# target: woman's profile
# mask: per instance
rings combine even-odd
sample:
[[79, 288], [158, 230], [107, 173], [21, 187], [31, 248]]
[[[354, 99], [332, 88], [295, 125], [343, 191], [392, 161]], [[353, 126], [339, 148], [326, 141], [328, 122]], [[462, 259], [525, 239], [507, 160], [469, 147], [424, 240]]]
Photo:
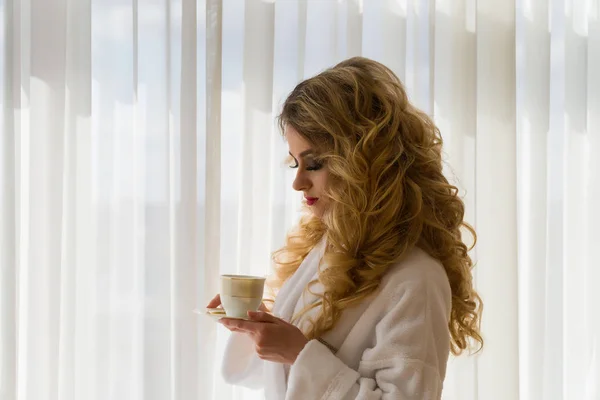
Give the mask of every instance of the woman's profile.
[[[250, 321], [223, 318], [220, 322], [232, 331], [223, 360], [223, 373], [227, 382], [254, 388], [264, 387], [266, 399], [440, 399], [448, 357], [483, 343], [479, 330], [481, 303], [472, 283], [472, 262], [462, 234], [468, 232], [475, 241], [475, 232], [464, 220], [464, 204], [455, 188], [442, 174], [442, 141], [440, 133], [430, 118], [411, 104], [399, 79], [385, 65], [356, 56], [296, 85], [285, 101], [278, 121], [289, 147], [290, 167], [298, 169], [292, 188], [303, 193], [307, 210], [297, 225], [288, 235], [284, 246], [273, 254], [274, 274], [268, 283], [276, 297], [271, 312], [263, 305], [259, 312], [249, 313]], [[208, 306], [215, 307], [221, 303], [218, 294]]]

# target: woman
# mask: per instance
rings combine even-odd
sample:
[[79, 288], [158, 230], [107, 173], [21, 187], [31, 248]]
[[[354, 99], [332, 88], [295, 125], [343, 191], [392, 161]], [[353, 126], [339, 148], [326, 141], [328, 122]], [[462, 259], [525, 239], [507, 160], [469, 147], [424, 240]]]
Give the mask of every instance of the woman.
[[[275, 274], [269, 284], [276, 296], [271, 316], [264, 304], [259, 312], [249, 312], [249, 321], [223, 318], [219, 321], [233, 332], [225, 353], [223, 372], [227, 382], [256, 388], [264, 386], [267, 399], [440, 399], [449, 351], [458, 355], [473, 342], [483, 343], [479, 330], [481, 300], [473, 288], [471, 270], [473, 265], [461, 236], [461, 227], [475, 236], [473, 229], [463, 221], [464, 205], [455, 187], [448, 183], [442, 172], [442, 141], [438, 130], [429, 118], [410, 104], [401, 83], [391, 70], [379, 63], [365, 58], [352, 58], [300, 83], [286, 99], [279, 121], [289, 147], [291, 167], [298, 169], [292, 188], [303, 193], [310, 210], [288, 236], [284, 247], [274, 253]], [[207, 307], [217, 307], [220, 303], [218, 295]]]

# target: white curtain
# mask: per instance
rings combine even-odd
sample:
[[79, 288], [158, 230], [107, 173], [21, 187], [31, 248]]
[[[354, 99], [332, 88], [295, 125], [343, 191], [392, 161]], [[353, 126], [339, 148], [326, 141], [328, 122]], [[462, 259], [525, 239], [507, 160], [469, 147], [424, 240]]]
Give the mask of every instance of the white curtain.
[[291, 190], [291, 173], [281, 164], [287, 149], [273, 122], [282, 101], [298, 81], [353, 55], [364, 55], [389, 65], [404, 81], [412, 101], [434, 117], [444, 136], [448, 176], [461, 187], [467, 206], [467, 218], [478, 230], [475, 279], [484, 301], [484, 352], [451, 359], [443, 397], [448, 400], [600, 400], [600, 263], [596, 252], [600, 237], [600, 0], [0, 0], [0, 400], [118, 400], [259, 399], [262, 393], [227, 386], [219, 377], [220, 355], [228, 332], [208, 318], [192, 314], [217, 292], [219, 273], [267, 274], [270, 252], [282, 244], [286, 231], [295, 222], [301, 198]]

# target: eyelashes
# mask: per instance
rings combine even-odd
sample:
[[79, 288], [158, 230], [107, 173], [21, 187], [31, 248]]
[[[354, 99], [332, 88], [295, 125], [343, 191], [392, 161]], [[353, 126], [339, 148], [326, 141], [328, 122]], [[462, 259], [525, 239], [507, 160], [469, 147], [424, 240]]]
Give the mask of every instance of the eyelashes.
[[294, 169], [294, 168], [298, 168], [298, 163], [296, 159], [290, 155], [291, 156], [287, 156], [285, 160], [285, 164], [289, 166], [287, 167]]
[[[317, 162], [319, 161], [312, 160], [306, 167], [307, 172], [308, 171], [316, 171], [322, 168], [323, 164], [322, 162]], [[299, 167], [299, 165], [298, 161], [294, 158], [290, 156], [290, 157], [287, 158], [287, 163], [290, 169], [295, 169]]]

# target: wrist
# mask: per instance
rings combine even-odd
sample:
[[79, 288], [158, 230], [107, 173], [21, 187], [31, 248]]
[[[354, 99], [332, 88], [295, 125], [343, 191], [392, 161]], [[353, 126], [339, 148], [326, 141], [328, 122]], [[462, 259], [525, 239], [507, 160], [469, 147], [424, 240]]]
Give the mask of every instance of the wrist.
[[291, 364], [294, 364], [300, 354], [304, 349], [309, 342], [308, 338], [307, 340], [303, 335], [303, 337], [302, 341], [299, 342], [299, 347], [298, 345], [297, 350], [295, 353], [292, 361]]

